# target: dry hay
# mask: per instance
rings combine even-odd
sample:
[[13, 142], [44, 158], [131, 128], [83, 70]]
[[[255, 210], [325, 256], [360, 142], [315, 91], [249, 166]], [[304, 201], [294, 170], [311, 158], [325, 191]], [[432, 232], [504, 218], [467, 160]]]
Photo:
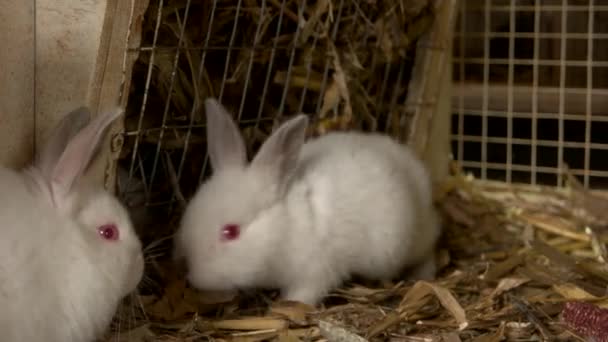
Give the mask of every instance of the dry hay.
[[[110, 340], [139, 341], [260, 341], [264, 340], [281, 341], [486, 341], [581, 340], [562, 321], [560, 314], [566, 302], [589, 302], [601, 307], [608, 307], [606, 288], [608, 277], [605, 243], [608, 239], [608, 198], [586, 191], [571, 176], [567, 187], [557, 188], [523, 186], [478, 181], [457, 171], [437, 190], [436, 198], [445, 218], [445, 232], [439, 253], [440, 273], [437, 280], [366, 286], [352, 282], [333, 292], [322, 307], [316, 309], [302, 304], [273, 301], [276, 292], [256, 292], [237, 295], [198, 292], [187, 287], [175, 271], [165, 273], [165, 288], [161, 293], [140, 297], [147, 316], [124, 315], [119, 339], [115, 333]], [[585, 317], [583, 312], [573, 319], [581, 330], [587, 322], [608, 322], [605, 316]], [[603, 329], [604, 336], [596, 341], [605, 341], [608, 336]], [[598, 329], [598, 323], [589, 329]]]

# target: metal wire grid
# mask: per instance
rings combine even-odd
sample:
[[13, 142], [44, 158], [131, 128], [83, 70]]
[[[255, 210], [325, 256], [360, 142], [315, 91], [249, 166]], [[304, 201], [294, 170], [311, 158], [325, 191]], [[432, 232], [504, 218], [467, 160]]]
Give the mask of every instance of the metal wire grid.
[[[281, 22], [287, 17], [292, 20], [299, 20], [307, 5], [307, 0], [301, 1], [298, 14], [286, 10], [286, 0], [261, 0], [261, 14], [269, 5], [280, 9], [266, 75], [263, 85], [262, 97], [258, 108], [245, 108], [248, 87], [253, 66], [254, 54], [265, 47], [259, 46], [259, 35], [263, 20], [259, 21], [252, 43], [248, 46], [238, 46], [234, 41], [235, 34], [239, 29], [239, 21], [246, 8], [241, 0], [237, 0], [234, 6], [234, 17], [231, 37], [228, 46], [214, 46], [210, 44], [218, 1], [214, 0], [208, 19], [207, 34], [203, 46], [184, 46], [184, 32], [187, 25], [199, 25], [200, 18], [190, 18], [189, 10], [193, 0], [185, 0], [185, 9], [180, 25], [179, 37], [175, 46], [157, 46], [157, 40], [161, 18], [166, 5], [166, 0], [158, 0], [154, 34], [151, 45], [139, 47], [139, 53], [149, 53], [149, 66], [146, 73], [145, 88], [141, 105], [138, 110], [139, 114], [137, 126], [133, 129], [125, 131], [125, 137], [134, 137], [135, 143], [129, 157], [128, 175], [129, 179], [137, 178], [142, 182], [146, 196], [146, 206], [165, 206], [179, 200], [179, 194], [175, 193], [169, 198], [155, 198], [151, 195], [159, 184], [179, 184], [185, 169], [190, 161], [188, 156], [193, 130], [204, 127], [194, 122], [195, 113], [201, 108], [200, 98], [191, 105], [188, 122], [183, 125], [167, 125], [170, 98], [174, 85], [178, 61], [182, 52], [188, 49], [201, 51], [197, 79], [200, 83], [206, 64], [209, 51], [220, 50], [226, 51], [225, 64], [218, 96], [221, 103], [224, 97], [226, 85], [230, 78], [229, 64], [233, 54], [243, 49], [251, 51], [245, 77], [246, 81], [235, 118], [241, 122], [244, 111], [257, 111], [255, 126], [264, 120], [273, 120], [277, 117], [264, 117], [262, 107], [268, 96], [276, 96], [276, 94], [268, 94], [276, 51], [285, 50], [290, 54], [285, 82], [282, 92], [277, 113], [282, 113], [285, 105], [286, 94], [295, 89], [289, 89], [290, 79], [296, 48], [292, 41], [281, 45]], [[144, 128], [144, 113], [150, 99], [149, 90], [153, 72], [154, 61], [160, 51], [174, 51], [173, 64], [168, 92], [169, 98], [164, 99], [165, 104], [162, 119], [158, 127]], [[404, 62], [399, 69], [396, 84], [389, 84], [390, 71], [388, 64], [385, 70], [379, 99], [389, 98], [386, 106], [388, 111], [392, 113], [395, 106], [404, 104], [397, 102], [398, 89], [404, 89], [408, 86], [403, 82], [405, 67]], [[150, 173], [144, 162], [145, 157], [140, 152], [142, 137], [156, 131], [159, 135], [159, 142], [156, 147]], [[169, 132], [183, 136], [184, 146], [180, 153], [179, 161], [174, 166], [169, 156], [171, 149], [163, 145], [163, 136]], [[331, 2], [337, 10], [330, 32], [333, 41], [340, 30], [340, 19], [344, 10], [350, 6], [359, 6], [357, 1], [341, 0]], [[327, 56], [319, 93], [316, 103], [316, 113], [321, 109], [323, 96], [330, 81], [331, 56]], [[358, 10], [351, 20], [352, 25], [374, 25], [366, 21], [363, 11]], [[209, 157], [205, 154], [204, 163], [199, 176], [199, 184], [209, 170], [207, 163]], [[303, 109], [308, 90], [306, 85], [301, 91], [299, 106], [299, 112]], [[378, 51], [374, 49], [371, 68], [375, 68]], [[305, 83], [308, 84], [312, 62], [309, 62]], [[316, 48], [318, 41], [318, 34], [313, 37], [312, 49]], [[298, 39], [300, 28], [299, 26], [293, 41]], [[166, 171], [159, 176], [160, 170]]]
[[562, 160], [568, 165], [571, 172], [579, 177], [586, 187], [605, 188], [608, 184], [608, 104], [605, 97], [608, 93], [608, 1], [592, 1], [555, 0], [551, 1], [482, 0], [478, 1], [461, 1], [460, 18], [455, 35], [454, 67], [455, 95], [453, 99], [452, 141], [454, 156], [463, 167], [483, 179], [554, 185], [561, 184], [563, 175], [560, 169]]

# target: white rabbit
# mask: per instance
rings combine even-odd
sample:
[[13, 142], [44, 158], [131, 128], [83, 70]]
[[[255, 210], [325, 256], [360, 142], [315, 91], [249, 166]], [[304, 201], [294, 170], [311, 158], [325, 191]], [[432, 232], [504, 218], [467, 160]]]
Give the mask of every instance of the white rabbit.
[[84, 181], [82, 177], [94, 155], [107, 126], [123, 112], [102, 113], [88, 123], [89, 113], [86, 108], [79, 108], [64, 117], [32, 165], [20, 172], [5, 168], [0, 168], [0, 235], [0, 340], [15, 342], [45, 341], [49, 342], [92, 341], [102, 335], [108, 327], [121, 299], [134, 290], [143, 276], [143, 258], [140, 241], [135, 234], [127, 212], [116, 198], [99, 186]]
[[433, 205], [430, 178], [424, 166], [407, 147], [384, 135], [368, 133], [334, 132], [304, 143], [308, 118], [301, 114], [281, 125], [265, 142], [253, 160], [248, 163], [244, 141], [229, 113], [214, 98], [206, 100], [208, 150], [214, 174], [200, 187], [187, 206], [179, 229], [175, 236], [177, 258], [184, 257], [188, 270], [187, 279], [194, 287], [204, 290], [231, 290], [260, 287], [281, 289], [282, 299], [315, 305], [333, 289], [354, 275], [387, 281], [409, 268], [408, 279], [432, 279], [436, 271], [434, 252], [440, 232], [440, 219]]

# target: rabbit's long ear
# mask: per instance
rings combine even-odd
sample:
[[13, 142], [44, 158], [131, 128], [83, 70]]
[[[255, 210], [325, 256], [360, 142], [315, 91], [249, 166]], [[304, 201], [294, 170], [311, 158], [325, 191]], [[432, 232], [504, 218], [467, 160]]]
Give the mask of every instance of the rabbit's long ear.
[[279, 181], [279, 185], [284, 185], [290, 173], [297, 165], [298, 160], [301, 148], [305, 140], [305, 135], [309, 122], [308, 116], [300, 114], [281, 125], [264, 143], [253, 160], [251, 166], [254, 168], [259, 169], [261, 174], [267, 175]]
[[123, 114], [122, 110], [117, 109], [115, 110], [99, 114], [82, 129], [68, 142], [63, 151], [55, 163], [49, 178], [47, 180], [51, 186], [54, 196], [62, 196], [68, 193], [84, 172], [93, 158], [99, 143], [103, 136], [107, 127], [118, 117]]
[[65, 149], [68, 141], [76, 135], [88, 122], [90, 118], [90, 112], [88, 108], [83, 106], [76, 109], [66, 115], [54, 128], [47, 141], [43, 143], [43, 146], [38, 150], [33, 163], [36, 168], [48, 179], [51, 177], [51, 173], [56, 163]]
[[247, 161], [246, 148], [242, 137], [237, 127], [226, 108], [219, 103], [215, 98], [207, 98], [205, 101], [205, 107], [207, 122], [207, 139], [208, 151], [211, 164], [215, 172], [225, 167], [244, 167]]

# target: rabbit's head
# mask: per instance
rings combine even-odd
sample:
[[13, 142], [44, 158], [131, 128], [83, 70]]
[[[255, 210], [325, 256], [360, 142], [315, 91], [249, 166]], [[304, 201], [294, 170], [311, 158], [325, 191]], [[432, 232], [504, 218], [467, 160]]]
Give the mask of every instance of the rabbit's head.
[[128, 212], [116, 198], [101, 186], [83, 180], [83, 175], [94, 157], [106, 129], [123, 112], [118, 110], [100, 114], [89, 122], [90, 112], [84, 107], [71, 112], [62, 119], [44, 146], [36, 156], [33, 165], [26, 171], [42, 201], [48, 205], [67, 223], [65, 227], [56, 227], [56, 229], [77, 229], [78, 231], [61, 233], [68, 234], [80, 234], [84, 243], [81, 257], [90, 259], [107, 291], [122, 297], [134, 290], [143, 275], [143, 257], [140, 242], [134, 231]]
[[287, 222], [281, 222], [287, 185], [294, 174], [308, 121], [307, 116], [299, 115], [285, 123], [267, 139], [251, 162], [248, 162], [245, 144], [236, 124], [223, 106], [213, 98], [205, 100], [208, 152], [213, 173], [201, 186], [186, 208], [180, 228], [176, 234], [176, 256], [185, 258], [188, 270], [188, 281], [199, 289], [222, 290], [242, 288], [261, 283], [272, 283], [268, 268], [270, 259], [278, 257], [276, 252], [282, 242], [282, 238], [289, 229]]

